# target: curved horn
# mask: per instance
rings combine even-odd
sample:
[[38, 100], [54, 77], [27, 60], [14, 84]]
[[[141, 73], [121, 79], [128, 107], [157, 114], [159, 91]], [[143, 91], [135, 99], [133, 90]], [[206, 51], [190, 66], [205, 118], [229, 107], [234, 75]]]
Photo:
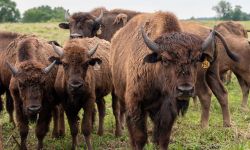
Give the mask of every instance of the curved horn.
[[69, 9], [65, 11], [65, 20], [68, 21], [69, 21], [70, 16], [69, 11]]
[[250, 32], [250, 30], [247, 30], [247, 32]]
[[6, 62], [7, 65], [11, 71], [13, 75], [16, 75], [18, 73], [18, 69], [13, 66], [8, 62]]
[[160, 53], [161, 51], [159, 47], [159, 45], [152, 41], [150, 39], [146, 34], [142, 26], [141, 28], [142, 36], [145, 43], [149, 49], [156, 53]]
[[95, 53], [97, 49], [99, 44], [96, 45], [96, 46], [88, 51], [88, 56], [90, 57]]
[[56, 60], [54, 60], [53, 63], [50, 64], [50, 65], [43, 69], [43, 71], [45, 74], [49, 73], [55, 64], [56, 62]]
[[103, 10], [101, 8], [101, 13], [98, 18], [95, 19], [96, 22], [101, 22], [103, 15]]
[[239, 61], [239, 56], [235, 53], [233, 52], [229, 49], [227, 44], [225, 40], [221, 34], [217, 31], [215, 31], [215, 35], [220, 39], [226, 51], [226, 52], [231, 59], [235, 61]]
[[62, 48], [58, 46], [56, 46], [52, 41], [52, 46], [54, 51], [61, 57], [63, 54], [64, 53]]
[[202, 51], [206, 50], [211, 44], [214, 38], [215, 32], [216, 31], [212, 30], [209, 35], [202, 44]]

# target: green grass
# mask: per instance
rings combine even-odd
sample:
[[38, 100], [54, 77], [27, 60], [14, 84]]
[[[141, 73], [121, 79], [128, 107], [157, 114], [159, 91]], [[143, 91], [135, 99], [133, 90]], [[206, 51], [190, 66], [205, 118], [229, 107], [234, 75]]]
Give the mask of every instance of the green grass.
[[[170, 149], [177, 150], [212, 150], [216, 149], [221, 150], [245, 150], [250, 149], [250, 115], [249, 111], [244, 111], [240, 109], [241, 97], [241, 92], [238, 84], [234, 76], [232, 83], [226, 86], [229, 92], [229, 104], [233, 126], [230, 128], [224, 128], [222, 125], [222, 116], [220, 107], [218, 102], [213, 96], [211, 107], [209, 127], [208, 129], [201, 129], [199, 125], [200, 115], [201, 109], [199, 103], [196, 107], [191, 100], [189, 109], [185, 117], [179, 117], [174, 126], [171, 138]], [[105, 120], [105, 134], [100, 138], [96, 133], [96, 124], [92, 136], [92, 141], [94, 149], [101, 150], [112, 149], [125, 150], [130, 148], [127, 130], [124, 131], [124, 135], [119, 138], [114, 137], [115, 122], [111, 105], [111, 96], [106, 96], [106, 108], [107, 108]], [[58, 40], [61, 44], [68, 39], [68, 32], [58, 28], [58, 23], [48, 23], [26, 24], [19, 23], [15, 24], [11, 24], [0, 24], [0, 29], [11, 31], [31, 34], [35, 34], [48, 40]], [[20, 138], [17, 129], [12, 130], [12, 126], [8, 121], [8, 115], [5, 110], [1, 114], [1, 118], [0, 122], [3, 127], [3, 137], [4, 149], [7, 150], [17, 149], [17, 145], [11, 136], [12, 134], [20, 143]], [[66, 150], [70, 149], [71, 143], [71, 138], [69, 128], [66, 121], [66, 137], [54, 140], [51, 136], [51, 128], [44, 141], [45, 145], [45, 149], [52, 150], [59, 150], [63, 149]], [[37, 140], [34, 133], [35, 124], [30, 125], [28, 140], [27, 141], [29, 149], [35, 149]], [[83, 137], [80, 133], [79, 138], [79, 149], [83, 149], [85, 145], [84, 142]], [[201, 21], [202, 24], [212, 26], [218, 22], [214, 21]], [[158, 149], [150, 142], [146, 146], [146, 150]], [[250, 21], [246, 22], [241, 22], [250, 30]], [[149, 141], [151, 141], [151, 136], [149, 136]], [[78, 114], [81, 116], [82, 112]]]

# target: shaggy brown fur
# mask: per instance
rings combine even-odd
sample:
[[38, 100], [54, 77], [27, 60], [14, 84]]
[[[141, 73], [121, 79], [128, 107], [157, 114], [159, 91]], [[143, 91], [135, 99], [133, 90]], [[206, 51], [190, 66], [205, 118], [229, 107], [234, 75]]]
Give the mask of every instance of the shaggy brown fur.
[[[38, 149], [41, 149], [43, 146], [43, 140], [49, 128], [49, 124], [51, 119], [52, 111], [56, 106], [57, 102], [56, 94], [54, 89], [54, 85], [57, 69], [52, 69], [50, 73], [46, 74], [42, 70], [50, 64], [47, 58], [54, 55], [51, 46], [45, 41], [38, 38], [34, 36], [23, 36], [14, 40], [10, 45], [6, 51], [5, 56], [3, 52], [2, 55], [5, 59], [2, 63], [6, 65], [4, 67], [9, 75], [11, 72], [6, 64], [8, 62], [18, 70], [17, 74], [15, 74], [11, 77], [10, 75], [7, 79], [11, 78], [9, 82], [10, 91], [15, 103], [16, 118], [18, 125], [21, 138], [21, 149], [27, 149], [26, 145], [26, 141], [28, 133], [28, 126], [29, 120], [36, 121], [37, 125], [36, 130], [36, 135], [38, 139]], [[31, 111], [30, 108], [34, 106], [41, 106], [40, 110], [36, 112]], [[54, 128], [53, 134], [57, 134], [57, 128]], [[39, 118], [37, 118], [37, 114], [39, 114]]]
[[[13, 115], [14, 109], [13, 100], [10, 95], [9, 88], [9, 83], [4, 82], [5, 80], [6, 73], [5, 70], [5, 64], [2, 63], [2, 62], [5, 58], [2, 57], [2, 53], [5, 53], [8, 46], [13, 40], [20, 36], [22, 36], [17, 33], [11, 32], [7, 32], [1, 31], [0, 34], [0, 112], [3, 108], [3, 106], [1, 96], [2, 95], [5, 93], [6, 93], [6, 108], [10, 118], [9, 117], [10, 122], [12, 122], [15, 127], [15, 121], [14, 123]], [[7, 81], [9, 82], [9, 80]], [[8, 74], [7, 75], [8, 77]]]
[[[83, 13], [81, 12], [73, 14], [69, 22], [70, 26], [67, 23], [63, 23], [59, 24], [60, 27], [66, 29], [70, 29], [70, 34], [75, 33], [82, 35], [82, 37], [92, 37], [97, 36], [102, 39], [104, 39], [110, 41], [115, 32], [122, 27], [123, 27], [124, 23], [125, 22], [118, 22], [114, 23], [118, 18], [116, 17], [120, 14], [126, 14], [127, 16], [127, 21], [128, 21], [132, 18], [138, 14], [140, 14], [139, 12], [129, 11], [131, 10], [116, 9], [108, 11], [107, 9], [103, 8], [97, 8], [87, 13]], [[102, 9], [104, 14], [102, 19], [101, 24], [94, 21], [95, 17], [93, 16], [99, 16], [101, 12]], [[100, 27], [102, 31], [100, 35], [96, 34]]]
[[[94, 102], [96, 101], [98, 105], [99, 115], [99, 125], [98, 134], [103, 134], [103, 119], [105, 112], [104, 100], [103, 97], [110, 93], [112, 89], [111, 72], [109, 68], [109, 57], [110, 45], [108, 41], [102, 40], [98, 38], [84, 38], [82, 39], [74, 39], [70, 40], [65, 44], [63, 49], [64, 53], [62, 57], [58, 58], [51, 58], [50, 57], [51, 61], [55, 59], [62, 65], [59, 69], [55, 86], [57, 93], [62, 97], [63, 101], [63, 106], [66, 112], [68, 119], [71, 131], [72, 139], [72, 149], [75, 149], [77, 143], [76, 138], [78, 131], [78, 127], [77, 123], [78, 119], [78, 113], [82, 107], [84, 112], [82, 123], [82, 133], [84, 134], [88, 148], [88, 149], [92, 149], [90, 140], [90, 136], [92, 129], [92, 114], [94, 110]], [[95, 54], [91, 58], [87, 55], [87, 51], [95, 46], [99, 43], [98, 49], [97, 49]], [[95, 65], [95, 62], [99, 62], [99, 58], [102, 62], [100, 70], [94, 70], [92, 65]], [[81, 84], [83, 85], [76, 88], [71, 86], [75, 84]]]
[[[196, 80], [197, 65], [201, 51], [202, 40], [197, 36], [190, 34], [181, 32], [181, 29], [176, 17], [171, 13], [158, 12], [153, 14], [146, 14], [138, 15], [129, 21], [127, 25], [119, 30], [114, 36], [111, 41], [111, 67], [113, 83], [115, 88], [115, 92], [124, 108], [126, 107], [127, 116], [127, 124], [130, 136], [132, 149], [139, 150], [143, 148], [147, 140], [147, 129], [146, 124], [147, 112], [154, 123], [154, 142], [159, 145], [161, 149], [167, 149], [169, 142], [172, 127], [178, 113], [182, 108], [187, 106], [189, 96], [184, 96], [178, 93], [178, 88], [183, 85], [191, 85], [193, 88]], [[160, 53], [153, 53], [147, 47], [144, 42], [140, 30], [140, 26], [144, 26], [144, 29], [148, 34], [161, 48], [162, 52]], [[185, 101], [185, 103], [181, 103], [180, 101]]]
[[[212, 93], [214, 93], [220, 104], [222, 109], [223, 119], [223, 123], [225, 127], [231, 126], [230, 115], [228, 105], [228, 96], [227, 91], [224, 86], [220, 78], [221, 74], [230, 69], [229, 65], [232, 67], [240, 64], [231, 60], [228, 56], [224, 49], [224, 48], [219, 40], [216, 40], [216, 48], [215, 52], [217, 59], [213, 62], [208, 70], [201, 69], [198, 73], [196, 87], [196, 93], [202, 105], [201, 124], [202, 127], [208, 127], [209, 113]], [[230, 48], [231, 49], [239, 54], [241, 62], [242, 62], [241, 54], [237, 52], [240, 51], [240, 47], [236, 52], [236, 50], [233, 45], [237, 42], [232, 42], [233, 36], [238, 41], [237, 45], [243, 45], [241, 43], [245, 43], [243, 47], [249, 47], [246, 39], [242, 41], [243, 40], [238, 39], [240, 35], [244, 37], [245, 33], [242, 29], [239, 24], [235, 24], [232, 22], [225, 22], [220, 24], [216, 28], [216, 30], [222, 33]], [[193, 22], [181, 22], [184, 31], [198, 35], [205, 39], [209, 32], [210, 28]], [[235, 28], [228, 30], [226, 30], [234, 25]], [[247, 49], [243, 50], [244, 51]]]

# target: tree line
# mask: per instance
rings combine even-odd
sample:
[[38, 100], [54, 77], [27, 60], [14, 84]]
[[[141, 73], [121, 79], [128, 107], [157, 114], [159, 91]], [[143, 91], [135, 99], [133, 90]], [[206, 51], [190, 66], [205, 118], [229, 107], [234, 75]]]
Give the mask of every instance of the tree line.
[[23, 17], [21, 17], [19, 9], [17, 7], [15, 2], [11, 0], [0, 0], [0, 22], [39, 22], [58, 21], [64, 21], [64, 15], [65, 9], [62, 7], [58, 7], [52, 8], [49, 6], [48, 5], [36, 7], [27, 10], [23, 13]]
[[[38, 22], [59, 21], [64, 21], [64, 15], [65, 9], [62, 7], [58, 7], [52, 8], [48, 5], [44, 5], [39, 7], [35, 7], [27, 10], [23, 13], [23, 17], [22, 18], [20, 12], [17, 7], [15, 2], [11, 0], [0, 0], [0, 22]], [[249, 14], [243, 11], [242, 12], [242, 8], [239, 4], [233, 7], [231, 3], [224, 0], [221, 0], [217, 5], [212, 8], [217, 13], [217, 17], [221, 20], [232, 20], [237, 21], [246, 20], [250, 20], [250, 12]], [[206, 20], [210, 19], [214, 19], [214, 17], [210, 18], [206, 18]]]

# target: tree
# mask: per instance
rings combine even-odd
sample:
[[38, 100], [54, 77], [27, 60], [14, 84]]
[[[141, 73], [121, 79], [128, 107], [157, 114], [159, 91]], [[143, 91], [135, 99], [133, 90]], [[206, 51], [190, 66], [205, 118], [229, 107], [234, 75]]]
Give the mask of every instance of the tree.
[[18, 9], [16, 7], [16, 3], [10, 0], [0, 0], [0, 22], [15, 22], [19, 21], [20, 17], [20, 13]]
[[35, 7], [27, 10], [27, 11], [24, 12], [22, 20], [24, 22], [46, 22], [51, 20], [62, 21], [64, 20], [64, 15], [65, 9], [61, 7], [57, 7], [53, 9], [49, 6], [46, 5], [46, 6]]
[[229, 20], [231, 19], [232, 7], [230, 3], [223, 0], [221, 0], [217, 5], [212, 8], [212, 9], [216, 11], [216, 12], [219, 17], [220, 18], [224, 20]]

